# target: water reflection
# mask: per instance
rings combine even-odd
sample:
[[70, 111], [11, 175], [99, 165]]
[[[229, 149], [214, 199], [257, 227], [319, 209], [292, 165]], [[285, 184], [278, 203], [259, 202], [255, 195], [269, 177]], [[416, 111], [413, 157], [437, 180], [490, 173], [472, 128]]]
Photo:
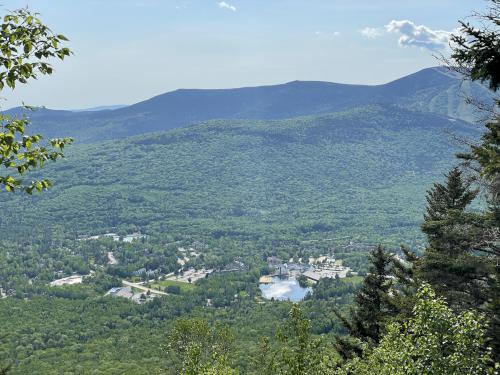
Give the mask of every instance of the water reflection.
[[271, 283], [264, 284], [260, 284], [259, 287], [261, 291], [264, 298], [269, 299], [273, 298], [277, 300], [289, 300], [293, 302], [297, 302], [302, 300], [311, 289], [310, 287], [305, 288], [301, 287], [296, 279], [292, 277], [286, 278], [273, 277]]

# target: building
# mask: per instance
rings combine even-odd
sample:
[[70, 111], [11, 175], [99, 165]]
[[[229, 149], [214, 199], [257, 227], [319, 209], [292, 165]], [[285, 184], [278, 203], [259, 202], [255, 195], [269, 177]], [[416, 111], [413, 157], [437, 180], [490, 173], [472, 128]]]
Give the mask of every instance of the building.
[[144, 268], [142, 268], [132, 272], [132, 275], [138, 277], [142, 277], [140, 276], [145, 275], [150, 278], [154, 278], [157, 272], [157, 270], [147, 270]]
[[309, 270], [305, 272], [302, 274], [310, 280], [317, 282], [321, 279], [321, 275], [320, 275], [312, 270]]
[[127, 286], [125, 287], [115, 287], [110, 289], [105, 295], [108, 295], [112, 297], [121, 297], [129, 299], [133, 299], [134, 294], [131, 287]]
[[90, 275], [83, 276], [81, 275], [76, 274], [71, 276], [51, 281], [49, 285], [52, 286], [56, 286], [73, 285], [82, 283], [84, 277], [89, 277]]
[[235, 259], [224, 267], [221, 272], [232, 272], [243, 271], [247, 271], [249, 268], [245, 263], [237, 259]]
[[281, 259], [274, 256], [272, 256], [267, 258], [267, 264], [271, 267], [275, 267], [280, 266], [284, 263], [283, 262]]

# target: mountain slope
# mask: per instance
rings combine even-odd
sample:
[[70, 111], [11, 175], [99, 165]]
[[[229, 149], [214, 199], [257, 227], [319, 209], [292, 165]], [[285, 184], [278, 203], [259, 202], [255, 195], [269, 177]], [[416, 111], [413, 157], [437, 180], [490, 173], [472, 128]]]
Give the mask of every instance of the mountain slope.
[[54, 180], [56, 186], [49, 192], [31, 197], [0, 194], [0, 208], [4, 214], [0, 219], [1, 236], [45, 235], [58, 228], [76, 235], [119, 229], [127, 231], [139, 229], [152, 234], [179, 233], [198, 236], [231, 237], [254, 240], [264, 238], [315, 238], [323, 236], [351, 235], [365, 241], [389, 240], [394, 243], [416, 239], [425, 201], [425, 190], [452, 164], [454, 151], [444, 131], [451, 127], [454, 133], [471, 137], [476, 133], [467, 123], [436, 115], [409, 111], [393, 106], [376, 106], [360, 107], [337, 113], [275, 121], [221, 120], [175, 130], [91, 145], [83, 145], [71, 147], [66, 159], [47, 168], [44, 173]]
[[482, 84], [462, 82], [461, 78], [441, 68], [429, 68], [387, 84], [375, 86], [351, 85], [322, 82], [304, 82], [296, 81], [281, 85], [233, 89], [209, 90], [179, 90], [167, 93], [127, 107], [110, 111], [82, 112], [58, 111], [43, 109], [29, 114], [33, 121], [33, 129], [49, 137], [58, 136], [71, 136], [81, 143], [90, 143], [158, 131], [167, 130], [213, 119], [254, 119], [259, 120], [280, 119], [334, 112], [368, 104], [396, 105], [404, 108], [430, 112], [468, 121], [474, 121], [475, 117], [470, 106], [465, 105], [463, 97], [468, 95], [484, 101], [490, 100], [490, 93]]

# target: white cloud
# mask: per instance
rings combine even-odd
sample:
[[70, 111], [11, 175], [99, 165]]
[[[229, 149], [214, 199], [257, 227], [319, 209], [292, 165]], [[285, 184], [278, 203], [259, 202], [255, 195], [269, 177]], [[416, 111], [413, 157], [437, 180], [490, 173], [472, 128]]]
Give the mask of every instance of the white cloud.
[[372, 39], [376, 38], [382, 35], [383, 33], [384, 32], [380, 29], [378, 28], [366, 27], [358, 31], [364, 36], [364, 37]]
[[417, 25], [413, 22], [408, 20], [393, 20], [385, 26], [388, 33], [397, 33], [401, 34], [399, 41], [400, 46], [414, 46], [431, 50], [440, 50], [448, 47], [452, 32], [441, 30], [433, 30], [423, 25]]
[[237, 8], [234, 6], [224, 1], [219, 1], [218, 4], [220, 8], [225, 9], [232, 10], [230, 11], [236, 12]]

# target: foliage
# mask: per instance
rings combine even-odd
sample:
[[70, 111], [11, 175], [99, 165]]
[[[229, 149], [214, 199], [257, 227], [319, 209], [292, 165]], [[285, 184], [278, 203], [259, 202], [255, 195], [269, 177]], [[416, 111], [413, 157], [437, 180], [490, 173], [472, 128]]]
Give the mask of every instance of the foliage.
[[56, 57], [62, 60], [72, 52], [66, 47], [61, 47], [60, 43], [68, 40], [63, 34], [56, 35], [38, 18], [36, 13], [33, 13], [27, 9], [19, 9], [3, 17], [3, 22], [0, 26], [2, 30], [0, 38], [0, 65], [4, 70], [0, 75], [0, 90], [6, 85], [12, 89], [16, 87], [16, 82], [25, 84], [30, 79], [37, 78], [37, 74], [48, 75], [52, 74], [53, 69], [47, 60], [52, 57]]
[[198, 375], [210, 373], [225, 375], [236, 374], [227, 364], [227, 357], [230, 353], [231, 345], [234, 339], [228, 328], [220, 326], [211, 328], [207, 321], [200, 319], [185, 319], [183, 318], [176, 321], [169, 337], [168, 352], [177, 354], [180, 358], [180, 363], [177, 373], [184, 375]]
[[[490, 110], [490, 115], [480, 142], [472, 144], [468, 153], [458, 155], [470, 169], [478, 175], [477, 180], [483, 188], [483, 193], [487, 196], [488, 206], [472, 224], [478, 228], [477, 233], [469, 240], [474, 251], [490, 269], [482, 281], [488, 302], [479, 306], [487, 315], [491, 322], [489, 329], [490, 344], [493, 348], [493, 356], [496, 361], [500, 361], [500, 268], [498, 267], [500, 254], [500, 161], [499, 146], [500, 120], [497, 111], [499, 102], [497, 95], [496, 100], [497, 107]], [[466, 76], [472, 80], [488, 82], [490, 88], [496, 93], [500, 88], [500, 0], [490, 0], [490, 10], [483, 14], [475, 13], [475, 18], [481, 21], [480, 27], [474, 27], [467, 23], [462, 22], [461, 36], [455, 36], [452, 57], [454, 63], [464, 68]]]
[[45, 161], [54, 161], [64, 156], [62, 151], [66, 145], [72, 142], [71, 138], [57, 139], [50, 139], [50, 146], [41, 144], [42, 136], [38, 135], [26, 135], [25, 132], [26, 127], [29, 123], [26, 118], [16, 119], [6, 115], [0, 115], [0, 165], [3, 171], [13, 173], [14, 175], [9, 174], [0, 176], [0, 185], [4, 186], [7, 191], [13, 192], [17, 189], [22, 190], [31, 195], [34, 190], [39, 192], [52, 186], [50, 180], [44, 179], [33, 181], [28, 184], [24, 184], [20, 176], [31, 170], [43, 167]]
[[383, 247], [380, 245], [371, 252], [369, 271], [356, 295], [354, 302], [355, 307], [351, 309], [351, 316], [349, 321], [338, 312], [336, 314], [342, 322], [351, 337], [345, 338], [337, 337], [336, 349], [343, 358], [350, 358], [361, 353], [363, 348], [359, 343], [365, 343], [369, 345], [377, 345], [389, 318], [395, 314], [394, 310], [395, 308], [391, 298], [392, 288], [392, 280], [389, 276], [392, 262], [392, 256], [386, 252]]
[[[491, 5], [489, 11], [484, 14], [476, 13], [475, 18], [481, 21], [481, 27], [473, 27], [469, 23], [461, 22], [461, 34], [454, 35], [451, 40], [455, 43], [453, 47], [452, 62], [462, 67], [466, 78], [487, 82], [495, 93], [500, 87], [500, 0], [489, 0]], [[458, 155], [463, 159], [473, 163], [482, 178], [489, 183], [489, 192], [493, 200], [491, 204], [498, 205], [498, 195], [500, 191], [500, 175], [499, 136], [500, 118], [493, 107], [480, 144], [471, 144], [470, 153]], [[496, 97], [496, 106], [500, 103]]]
[[311, 333], [311, 323], [305, 316], [300, 307], [294, 305], [290, 311], [288, 318], [285, 323], [278, 331], [276, 336], [279, 343], [278, 349], [272, 350], [269, 339], [264, 339], [262, 343], [262, 355], [263, 361], [260, 362], [261, 370], [261, 374], [317, 375], [323, 374], [333, 368], [332, 353], [325, 348], [323, 340], [314, 337]]
[[354, 278], [341, 279], [339, 278], [321, 278], [317, 283], [313, 285], [313, 293], [306, 296], [306, 300], [337, 300], [341, 297], [347, 295], [354, 294], [359, 289], [361, 282]]
[[5, 359], [6, 355], [5, 354], [4, 342], [6, 335], [0, 335], [0, 375], [6, 375], [8, 374], [11, 367], [11, 365], [8, 360]]
[[[33, 13], [26, 9], [20, 9], [4, 16], [1, 26], [0, 44], [0, 91], [6, 85], [14, 90], [16, 83], [26, 84], [30, 79], [36, 79], [38, 75], [50, 75], [54, 71], [47, 59], [55, 57], [62, 60], [72, 52], [66, 47], [61, 47], [60, 43], [68, 40], [62, 35], [56, 35]], [[44, 179], [36, 180], [26, 184], [21, 177], [28, 171], [42, 167], [46, 161], [54, 161], [63, 156], [63, 148], [72, 142], [71, 138], [58, 138], [52, 139], [46, 144], [42, 143], [42, 136], [38, 134], [28, 136], [25, 132], [29, 122], [25, 117], [15, 118], [5, 114], [0, 114], [0, 186], [4, 186], [7, 191], [22, 190], [30, 194], [35, 190], [40, 191], [48, 188], [51, 184], [50, 180]]]
[[459, 21], [461, 26], [460, 33], [453, 35], [451, 39], [453, 50], [451, 57], [454, 63], [459, 64], [472, 79], [487, 82], [491, 89], [496, 90], [500, 87], [500, 0], [489, 0], [491, 7], [488, 13], [482, 14], [475, 14], [475, 17], [481, 21], [481, 27], [474, 26], [467, 22]]
[[366, 352], [365, 357], [353, 359], [340, 370], [338, 374], [353, 374], [362, 375], [366, 374], [423, 375], [439, 375], [486, 374], [492, 372], [490, 353], [484, 350], [485, 338], [484, 317], [472, 312], [465, 312], [459, 315], [455, 315], [450, 308], [446, 306], [444, 299], [437, 297], [428, 285], [423, 285], [417, 293], [417, 303], [414, 308], [413, 317], [405, 324], [391, 323], [381, 341], [379, 346]]
[[[470, 119], [450, 101], [460, 82], [435, 68], [397, 82], [372, 89], [362, 88], [363, 95], [343, 95], [343, 103], [319, 108], [316, 96], [306, 103], [298, 93], [307, 83], [285, 85], [284, 92], [295, 97], [282, 112], [258, 97], [266, 106], [245, 109], [260, 118], [286, 118], [309, 112], [315, 115], [278, 121], [234, 120], [234, 108], [225, 101], [215, 110], [210, 103], [218, 93], [210, 93], [195, 111], [169, 107], [159, 98], [100, 117], [95, 114], [57, 114], [44, 110], [32, 114], [38, 128], [52, 131], [68, 119], [85, 141], [109, 139], [113, 142], [77, 146], [70, 150], [72, 158], [47, 170], [60, 184], [43, 196], [8, 197], [2, 200], [0, 280], [8, 298], [0, 299], [0, 321], [11, 334], [5, 340], [12, 362], [12, 373], [103, 373], [146, 374], [176, 369], [182, 374], [331, 374], [338, 355], [328, 342], [337, 335], [337, 348], [345, 358], [363, 352], [364, 356], [348, 362], [339, 373], [485, 373], [489, 364], [485, 329], [477, 322], [483, 317], [470, 312], [455, 315], [426, 285], [420, 292], [411, 319], [402, 323], [415, 299], [418, 271], [412, 265], [426, 265], [407, 251], [410, 264], [394, 260], [380, 245], [372, 254], [370, 268], [366, 268], [366, 255], [357, 248], [340, 249], [331, 237], [349, 236], [358, 241], [422, 244], [418, 228], [425, 186], [449, 166], [451, 149], [441, 133], [452, 123], [457, 131], [473, 138], [477, 135], [467, 123], [434, 114]], [[284, 259], [335, 252], [336, 257], [366, 274], [365, 280], [322, 280], [301, 304], [262, 300], [257, 287], [259, 276], [267, 272], [266, 255], [276, 255]], [[475, 194], [458, 183], [454, 197], [446, 185], [436, 184], [430, 198], [424, 229], [432, 248], [465, 252], [486, 252], [493, 245], [473, 246], [469, 241], [471, 224], [464, 212]], [[153, 272], [154, 285], [173, 293], [141, 305], [120, 298], [102, 297], [105, 292], [142, 269]], [[203, 241], [201, 254], [190, 259], [184, 267], [213, 267], [214, 273], [185, 287], [157, 277], [179, 270], [180, 247], [190, 247], [195, 239]], [[470, 158], [478, 161], [485, 179], [496, 177], [497, 128], [493, 126]], [[101, 234], [107, 231], [148, 233], [148, 237], [130, 244], [106, 239], [78, 241], [80, 235]], [[59, 158], [63, 153], [52, 154], [37, 144], [41, 139], [25, 136], [8, 152], [23, 155], [23, 148], [40, 151], [41, 159]], [[492, 198], [486, 215], [475, 214], [477, 231], [499, 225], [495, 202]], [[86, 274], [94, 274], [78, 286], [48, 287], [50, 280], [75, 273]], [[161, 130], [195, 121], [212, 119], [215, 113], [227, 114], [226, 120], [211, 121], [186, 128], [117, 140], [144, 131]], [[492, 321], [488, 335], [494, 339], [499, 300], [492, 292], [485, 309]], [[4, 117], [5, 124], [16, 124], [8, 138], [22, 137], [27, 121]], [[250, 268], [240, 272], [222, 272], [225, 266], [238, 257]], [[26, 68], [13, 66], [12, 76], [24, 84]], [[51, 74], [50, 66], [31, 65], [33, 73]], [[496, 279], [491, 271], [482, 284], [494, 290]], [[8, 164], [23, 173], [39, 165]], [[265, 338], [286, 318], [274, 341]], [[16, 184], [28, 192], [49, 186]], [[160, 350], [166, 332], [170, 332], [166, 354]], [[20, 13], [18, 18], [3, 20], [17, 25], [28, 14]], [[383, 99], [399, 105], [361, 105], [377, 103]], [[62, 55], [35, 56], [64, 58], [70, 52], [61, 48]], [[190, 92], [177, 92], [172, 97], [197, 96]], [[448, 269], [449, 259], [445, 259], [435, 269]], [[109, 264], [108, 253], [112, 252], [118, 262]], [[65, 37], [45, 35], [56, 38], [54, 50]], [[350, 319], [344, 318], [351, 304], [354, 308]], [[70, 140], [51, 145], [60, 149]]]
[[396, 255], [392, 258], [392, 264], [391, 271], [394, 282], [394, 288], [392, 291], [391, 302], [394, 307], [394, 312], [397, 313], [394, 319], [397, 321], [406, 321], [411, 315], [413, 307], [415, 304], [415, 297], [420, 281], [416, 276], [417, 264], [420, 259], [416, 254], [405, 246], [403, 244], [400, 248], [402, 256]]
[[[222, 120], [182, 129], [107, 143], [72, 147], [69, 151], [70, 158], [47, 168], [48, 176], [59, 185], [43, 196], [6, 198], [0, 197], [0, 208], [10, 220], [0, 220], [0, 232], [3, 237], [18, 238], [48, 236], [58, 227], [70, 236], [137, 230], [152, 235], [167, 233], [173, 237], [187, 237], [219, 239], [226, 238], [274, 247], [276, 241], [301, 243], [302, 241], [351, 236], [354, 241], [373, 243], [381, 241], [397, 246], [402, 240], [413, 246], [424, 243], [419, 230], [426, 186], [448, 167], [453, 151], [442, 132], [450, 123], [448, 119], [387, 106], [375, 106], [308, 118], [264, 122], [233, 120]], [[454, 124], [458, 132], [473, 135], [473, 129], [457, 120]], [[355, 263], [366, 262], [363, 254]]]
[[479, 167], [481, 177], [487, 182], [491, 196], [491, 203], [497, 206], [500, 199], [500, 127], [500, 118], [496, 118], [488, 123], [486, 126], [486, 130], [481, 139], [481, 144], [471, 146], [471, 151], [469, 155], [464, 155], [463, 158], [469, 161], [472, 160], [476, 161]]
[[444, 296], [453, 308], [462, 308], [479, 307], [485, 300], [484, 293], [481, 289], [485, 279], [484, 260], [473, 253], [473, 244], [478, 228], [474, 223], [478, 221], [477, 216], [465, 211], [479, 192], [470, 188], [471, 182], [465, 180], [459, 168], [454, 168], [448, 173], [445, 184], [435, 183], [433, 188], [428, 192], [427, 199], [428, 205], [422, 229], [427, 236], [429, 244], [420, 260], [417, 269], [417, 275], [430, 283], [439, 294]]

